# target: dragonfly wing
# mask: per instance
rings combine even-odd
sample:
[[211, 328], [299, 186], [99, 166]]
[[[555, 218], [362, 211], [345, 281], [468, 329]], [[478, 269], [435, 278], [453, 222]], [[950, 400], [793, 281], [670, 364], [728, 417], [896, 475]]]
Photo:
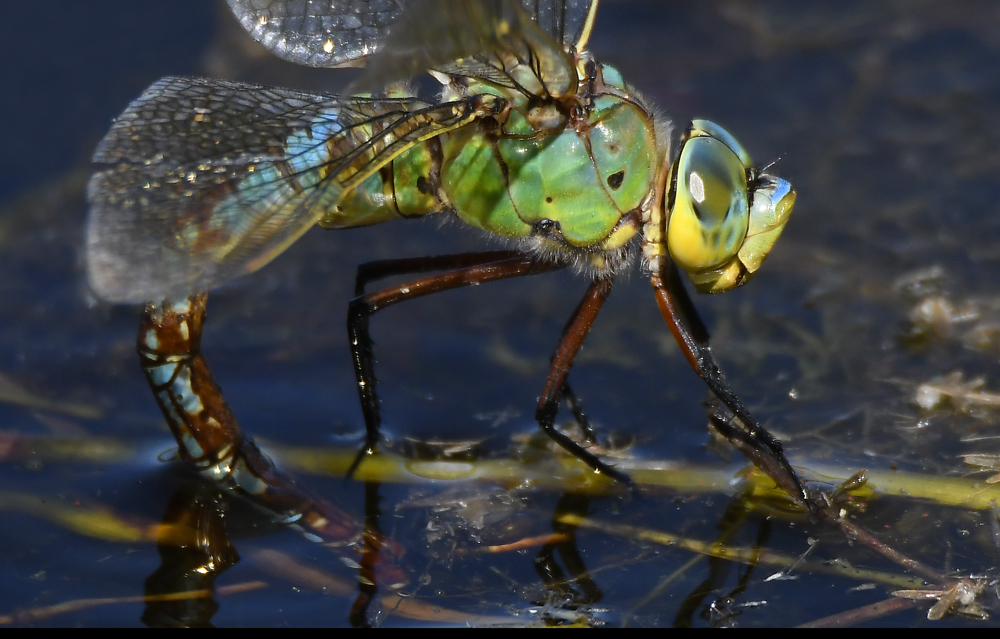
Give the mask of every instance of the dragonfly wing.
[[[553, 20], [554, 11], [528, 14], [516, 0], [413, 0], [392, 28], [391, 37], [370, 62], [353, 88], [371, 91], [392, 81], [411, 77], [426, 70], [437, 69], [450, 74], [484, 78], [512, 88], [522, 87], [528, 92], [561, 96], [576, 90], [576, 75], [573, 62], [562, 43], [543, 30], [533, 17], [540, 17], [553, 28], [565, 28], [564, 20]], [[539, 80], [524, 87], [524, 74], [513, 71], [519, 66], [532, 72]], [[531, 3], [537, 9], [546, 2]]]
[[[446, 16], [455, 7], [447, 0], [228, 0], [231, 10], [251, 36], [279, 57], [300, 64], [316, 67], [356, 66], [365, 58], [379, 51], [389, 39], [390, 27], [394, 38], [402, 25], [393, 26], [406, 11], [413, 18], [405, 18], [407, 22], [415, 22], [430, 34], [427, 43], [433, 51], [442, 33], [434, 31], [440, 16]], [[592, 5], [596, 5], [597, 0], [519, 0], [523, 10], [532, 17], [542, 30], [567, 49], [576, 45], [588, 31]], [[410, 71], [412, 75], [452, 62], [457, 58], [438, 58], [432, 65]], [[507, 4], [496, 0], [472, 0], [483, 5]]]
[[466, 102], [430, 106], [414, 99], [339, 98], [209, 79], [165, 78], [151, 86], [119, 118], [99, 146], [93, 161], [104, 166], [92, 177], [87, 190], [91, 207], [87, 231], [87, 260], [91, 285], [99, 296], [113, 302], [137, 302], [180, 297], [212, 287], [259, 268], [283, 250], [337, 204], [343, 194], [411, 145], [482, 114], [471, 113]]
[[316, 67], [334, 67], [349, 66], [379, 49], [385, 40], [388, 28], [400, 15], [403, 8], [410, 3], [406, 0], [228, 0], [231, 10], [250, 35], [276, 55], [291, 62]]
[[521, 0], [522, 7], [533, 18], [540, 28], [567, 49], [574, 47], [580, 50], [585, 46], [589, 33], [598, 0]]

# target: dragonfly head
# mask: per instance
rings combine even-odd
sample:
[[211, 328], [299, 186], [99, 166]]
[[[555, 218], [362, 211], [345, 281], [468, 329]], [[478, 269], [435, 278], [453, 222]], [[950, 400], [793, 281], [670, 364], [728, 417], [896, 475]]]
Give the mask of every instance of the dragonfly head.
[[753, 277], [781, 234], [794, 205], [796, 193], [787, 181], [755, 169], [748, 154], [735, 138], [721, 127], [707, 120], [694, 120], [682, 139], [679, 155], [671, 168], [665, 201], [667, 208], [667, 246], [671, 257], [689, 276], [698, 291], [704, 293], [720, 293], [744, 284]]

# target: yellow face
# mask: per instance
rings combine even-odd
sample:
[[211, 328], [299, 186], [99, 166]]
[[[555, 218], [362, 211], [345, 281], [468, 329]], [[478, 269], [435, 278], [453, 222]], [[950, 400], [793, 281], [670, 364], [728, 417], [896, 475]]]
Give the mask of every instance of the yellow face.
[[665, 199], [668, 204], [667, 246], [671, 257], [677, 265], [686, 271], [699, 292], [720, 293], [739, 286], [750, 280], [776, 242], [788, 219], [795, 201], [795, 192], [787, 181], [768, 174], [758, 174], [745, 150], [729, 133], [714, 123], [704, 120], [694, 120], [681, 143], [681, 151], [671, 170], [670, 191]]

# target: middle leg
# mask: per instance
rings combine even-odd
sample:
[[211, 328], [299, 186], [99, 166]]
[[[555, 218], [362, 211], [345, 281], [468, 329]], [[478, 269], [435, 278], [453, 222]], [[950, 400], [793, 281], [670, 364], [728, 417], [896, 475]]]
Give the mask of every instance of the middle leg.
[[[372, 343], [368, 329], [370, 315], [392, 304], [459, 287], [558, 270], [562, 265], [541, 262], [513, 251], [492, 252], [382, 261], [359, 266], [356, 291], [360, 295], [351, 302], [348, 315], [348, 330], [359, 394], [366, 426], [366, 444], [348, 471], [350, 477], [365, 455], [373, 453], [377, 445], [381, 420], [377, 396]], [[596, 470], [628, 485], [632, 485], [631, 479], [625, 474], [610, 467], [589, 451], [554, 427], [554, 421], [560, 399], [564, 399], [577, 418], [588, 441], [593, 441], [593, 435], [575, 397], [566, 385], [566, 377], [576, 355], [600, 308], [611, 289], [612, 280], [596, 280], [564, 329], [558, 346], [552, 358], [552, 366], [536, 414], [540, 428], [561, 446]], [[448, 269], [454, 270], [364, 295], [364, 289], [367, 282], [394, 275]]]
[[[349, 305], [347, 327], [358, 389], [366, 430], [366, 443], [346, 474], [350, 477], [365, 456], [374, 453], [378, 443], [381, 419], [374, 366], [375, 359], [369, 329], [369, 319], [374, 313], [397, 303], [456, 288], [562, 269], [561, 265], [541, 262], [513, 251], [497, 251], [383, 261], [362, 265], [358, 270], [356, 291], [359, 295]], [[394, 275], [425, 272], [444, 269], [451, 270], [372, 293], [364, 294], [365, 284], [373, 280]]]
[[[628, 475], [610, 466], [555, 427], [555, 418], [558, 411], [560, 397], [565, 398], [569, 407], [579, 421], [582, 415], [575, 397], [566, 385], [566, 380], [574, 360], [612, 288], [613, 280], [609, 278], [600, 278], [592, 281], [583, 299], [568, 321], [552, 356], [550, 370], [536, 412], [536, 419], [541, 429], [558, 444], [595, 470], [631, 487], [635, 484]], [[589, 441], [593, 440], [588, 423], [584, 417], [580, 425]]]

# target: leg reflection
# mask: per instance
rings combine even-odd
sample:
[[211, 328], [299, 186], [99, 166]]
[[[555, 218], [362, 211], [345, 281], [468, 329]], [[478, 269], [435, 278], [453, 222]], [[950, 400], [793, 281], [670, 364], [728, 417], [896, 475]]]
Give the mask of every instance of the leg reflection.
[[379, 519], [381, 514], [379, 488], [379, 482], [366, 482], [365, 503], [365, 529], [363, 537], [363, 548], [358, 577], [359, 593], [351, 609], [350, 622], [354, 627], [370, 627], [368, 616], [368, 609], [378, 592], [376, 569], [379, 564], [379, 552], [383, 544], [383, 538], [379, 525]]
[[[553, 529], [561, 539], [559, 542], [545, 544], [534, 561], [536, 571], [550, 591], [556, 595], [564, 607], [571, 608], [595, 603], [603, 599], [603, 593], [590, 576], [579, 552], [576, 542], [576, 526], [561, 522], [569, 513], [582, 519], [587, 516], [591, 499], [585, 495], [568, 493], [561, 498], [554, 514]], [[556, 551], [569, 574], [568, 578], [555, 560]]]
[[[739, 606], [734, 605], [736, 600], [745, 590], [754, 572], [756, 561], [747, 564], [737, 579], [737, 585], [726, 594], [719, 594], [724, 587], [734, 566], [739, 572], [740, 566], [731, 560], [709, 555], [706, 559], [709, 569], [709, 576], [691, 592], [681, 605], [674, 622], [674, 627], [692, 627], [694, 615], [700, 608], [699, 616], [713, 627], [725, 627], [732, 624], [735, 617], [739, 615]], [[720, 534], [715, 543], [721, 545], [727, 545], [748, 520], [747, 500], [742, 496], [737, 496], [730, 503], [717, 526]], [[757, 553], [762, 552], [770, 538], [770, 520], [763, 518], [753, 547]], [[711, 602], [703, 607], [703, 601], [712, 596]]]

